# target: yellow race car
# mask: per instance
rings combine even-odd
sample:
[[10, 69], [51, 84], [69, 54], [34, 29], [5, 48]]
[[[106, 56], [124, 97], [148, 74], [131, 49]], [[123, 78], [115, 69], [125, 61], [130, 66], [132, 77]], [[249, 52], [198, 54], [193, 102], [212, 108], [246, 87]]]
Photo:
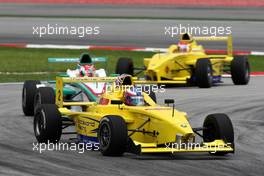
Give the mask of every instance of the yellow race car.
[[[46, 143], [50, 142], [55, 143], [59, 141], [64, 129], [72, 124], [79, 139], [85, 142], [95, 142], [99, 143], [101, 154], [108, 156], [119, 156], [126, 152], [138, 154], [145, 153], [192, 152], [207, 152], [217, 155], [223, 155], [229, 153], [234, 153], [234, 135], [232, 123], [227, 115], [223, 114], [212, 114], [206, 117], [202, 127], [196, 128], [192, 128], [188, 120], [187, 114], [175, 109], [173, 99], [165, 99], [165, 105], [158, 105], [153, 94], [148, 94], [144, 92], [131, 93], [131, 89], [136, 87], [131, 76], [123, 75], [117, 78], [115, 77], [94, 77], [80, 78], [56, 77], [56, 104], [42, 104], [37, 107], [34, 119], [34, 130], [37, 141], [41, 143]], [[109, 86], [103, 95], [95, 102], [74, 101], [70, 102], [63, 99], [63, 88], [65, 84], [79, 83], [81, 82], [106, 82]], [[202, 141], [196, 138], [200, 136]]]
[[[187, 34], [182, 34], [178, 45], [171, 45], [168, 49], [166, 53], [157, 53], [151, 58], [144, 58], [144, 68], [135, 68], [131, 58], [120, 58], [117, 63], [116, 68], [116, 74], [125, 74], [136, 75], [144, 70], [145, 80], [137, 82], [139, 83], [154, 84], [184, 84], [197, 85], [202, 88], [209, 88], [215, 83], [220, 83], [223, 73], [231, 73], [234, 84], [239, 85], [244, 85], [248, 84], [250, 77], [250, 68], [248, 60], [245, 56], [233, 56], [232, 41], [232, 36], [224, 37], [193, 37]], [[200, 45], [198, 45], [196, 41], [227, 41], [227, 55], [206, 55], [204, 48]], [[139, 70], [139, 72], [135, 71]]]

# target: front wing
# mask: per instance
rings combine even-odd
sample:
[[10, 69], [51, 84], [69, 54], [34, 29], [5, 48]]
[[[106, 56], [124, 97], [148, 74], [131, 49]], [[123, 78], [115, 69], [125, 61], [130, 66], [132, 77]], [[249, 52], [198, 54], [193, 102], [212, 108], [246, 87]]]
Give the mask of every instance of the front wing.
[[155, 143], [142, 143], [134, 141], [135, 146], [134, 149], [136, 148], [138, 150], [133, 152], [134, 154], [134, 152], [138, 154], [151, 153], [170, 153], [189, 152], [212, 152], [210, 153], [221, 152], [234, 153], [234, 147], [232, 144], [228, 144], [226, 143], [222, 140], [214, 140], [216, 141], [203, 143], [198, 146], [197, 144], [192, 144], [194, 145], [187, 144], [185, 145], [181, 144], [182, 146], [180, 147], [176, 144], [178, 143], [169, 144], [171, 145], [168, 144], [162, 147], [158, 147]]

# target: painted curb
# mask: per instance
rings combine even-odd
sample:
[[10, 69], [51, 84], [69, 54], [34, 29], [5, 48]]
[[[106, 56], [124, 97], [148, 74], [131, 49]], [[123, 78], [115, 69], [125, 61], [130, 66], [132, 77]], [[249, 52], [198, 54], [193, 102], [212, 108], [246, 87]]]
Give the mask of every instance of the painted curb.
[[[132, 47], [112, 46], [106, 46], [86, 45], [64, 45], [44, 44], [22, 44], [4, 43], [0, 43], [0, 47], [4, 47], [23, 48], [34, 48], [53, 49], [76, 49], [99, 50], [110, 50], [115, 51], [113, 50], [122, 51], [135, 51], [154, 52], [166, 52], [167, 50], [166, 48], [162, 48], [142, 47]], [[264, 52], [260, 51], [234, 51], [234, 54], [237, 55], [249, 55], [264, 56]], [[211, 54], [225, 54], [226, 52], [226, 50], [206, 50], [206, 53]]]
[[[252, 77], [257, 77], [264, 76], [264, 72], [251, 72], [250, 75]], [[224, 78], [231, 78], [231, 75], [229, 74], [225, 74], [221, 76]]]

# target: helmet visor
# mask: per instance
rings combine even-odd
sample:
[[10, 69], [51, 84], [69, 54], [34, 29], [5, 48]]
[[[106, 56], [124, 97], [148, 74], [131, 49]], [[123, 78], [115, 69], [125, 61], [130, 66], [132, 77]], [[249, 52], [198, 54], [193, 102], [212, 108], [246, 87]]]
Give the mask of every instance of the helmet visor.
[[143, 96], [131, 96], [131, 104], [135, 106], [143, 106], [144, 104], [144, 100]]

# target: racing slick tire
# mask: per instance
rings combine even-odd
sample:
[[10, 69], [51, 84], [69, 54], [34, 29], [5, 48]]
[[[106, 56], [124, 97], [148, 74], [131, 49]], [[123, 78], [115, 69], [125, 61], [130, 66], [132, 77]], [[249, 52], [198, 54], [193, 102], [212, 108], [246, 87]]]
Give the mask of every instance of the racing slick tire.
[[235, 85], [247, 85], [250, 79], [250, 68], [248, 60], [245, 56], [237, 56], [232, 60], [231, 65], [231, 70], [232, 80]]
[[210, 88], [212, 86], [213, 82], [213, 77], [212, 73], [213, 73], [211, 64], [209, 59], [199, 59], [198, 61], [197, 59], [195, 71], [196, 82], [198, 86], [198, 87], [203, 88]]
[[38, 142], [41, 143], [55, 143], [59, 141], [62, 133], [62, 120], [61, 115], [57, 108], [58, 107], [54, 104], [41, 104], [43, 105], [39, 105], [34, 116], [34, 130], [35, 136]]
[[100, 149], [101, 153], [105, 156], [121, 156], [126, 151], [128, 140], [128, 135], [127, 126], [125, 122], [122, 117], [113, 115], [108, 115], [110, 116], [105, 116], [100, 122], [99, 127], [98, 140], [100, 145]]
[[34, 99], [34, 114], [35, 112], [37, 107], [41, 104], [55, 104], [55, 93], [53, 88], [49, 87], [42, 87], [38, 88], [35, 94]]
[[34, 97], [37, 90], [36, 84], [41, 84], [41, 82], [37, 80], [28, 80], [23, 83], [22, 97], [22, 107], [24, 114], [24, 115], [29, 116], [33, 116], [34, 114]]
[[134, 75], [134, 66], [133, 62], [131, 58], [119, 58], [116, 66], [116, 74], [128, 74], [132, 76]]
[[[203, 126], [203, 138], [204, 142], [211, 142], [217, 139], [221, 139], [226, 143], [231, 144], [232, 147], [234, 147], [234, 132], [232, 123], [230, 119], [226, 114], [219, 113], [217, 114], [212, 114], [208, 115], [204, 121]], [[212, 155], [216, 155], [220, 156], [228, 153], [230, 152], [208, 152]]]

